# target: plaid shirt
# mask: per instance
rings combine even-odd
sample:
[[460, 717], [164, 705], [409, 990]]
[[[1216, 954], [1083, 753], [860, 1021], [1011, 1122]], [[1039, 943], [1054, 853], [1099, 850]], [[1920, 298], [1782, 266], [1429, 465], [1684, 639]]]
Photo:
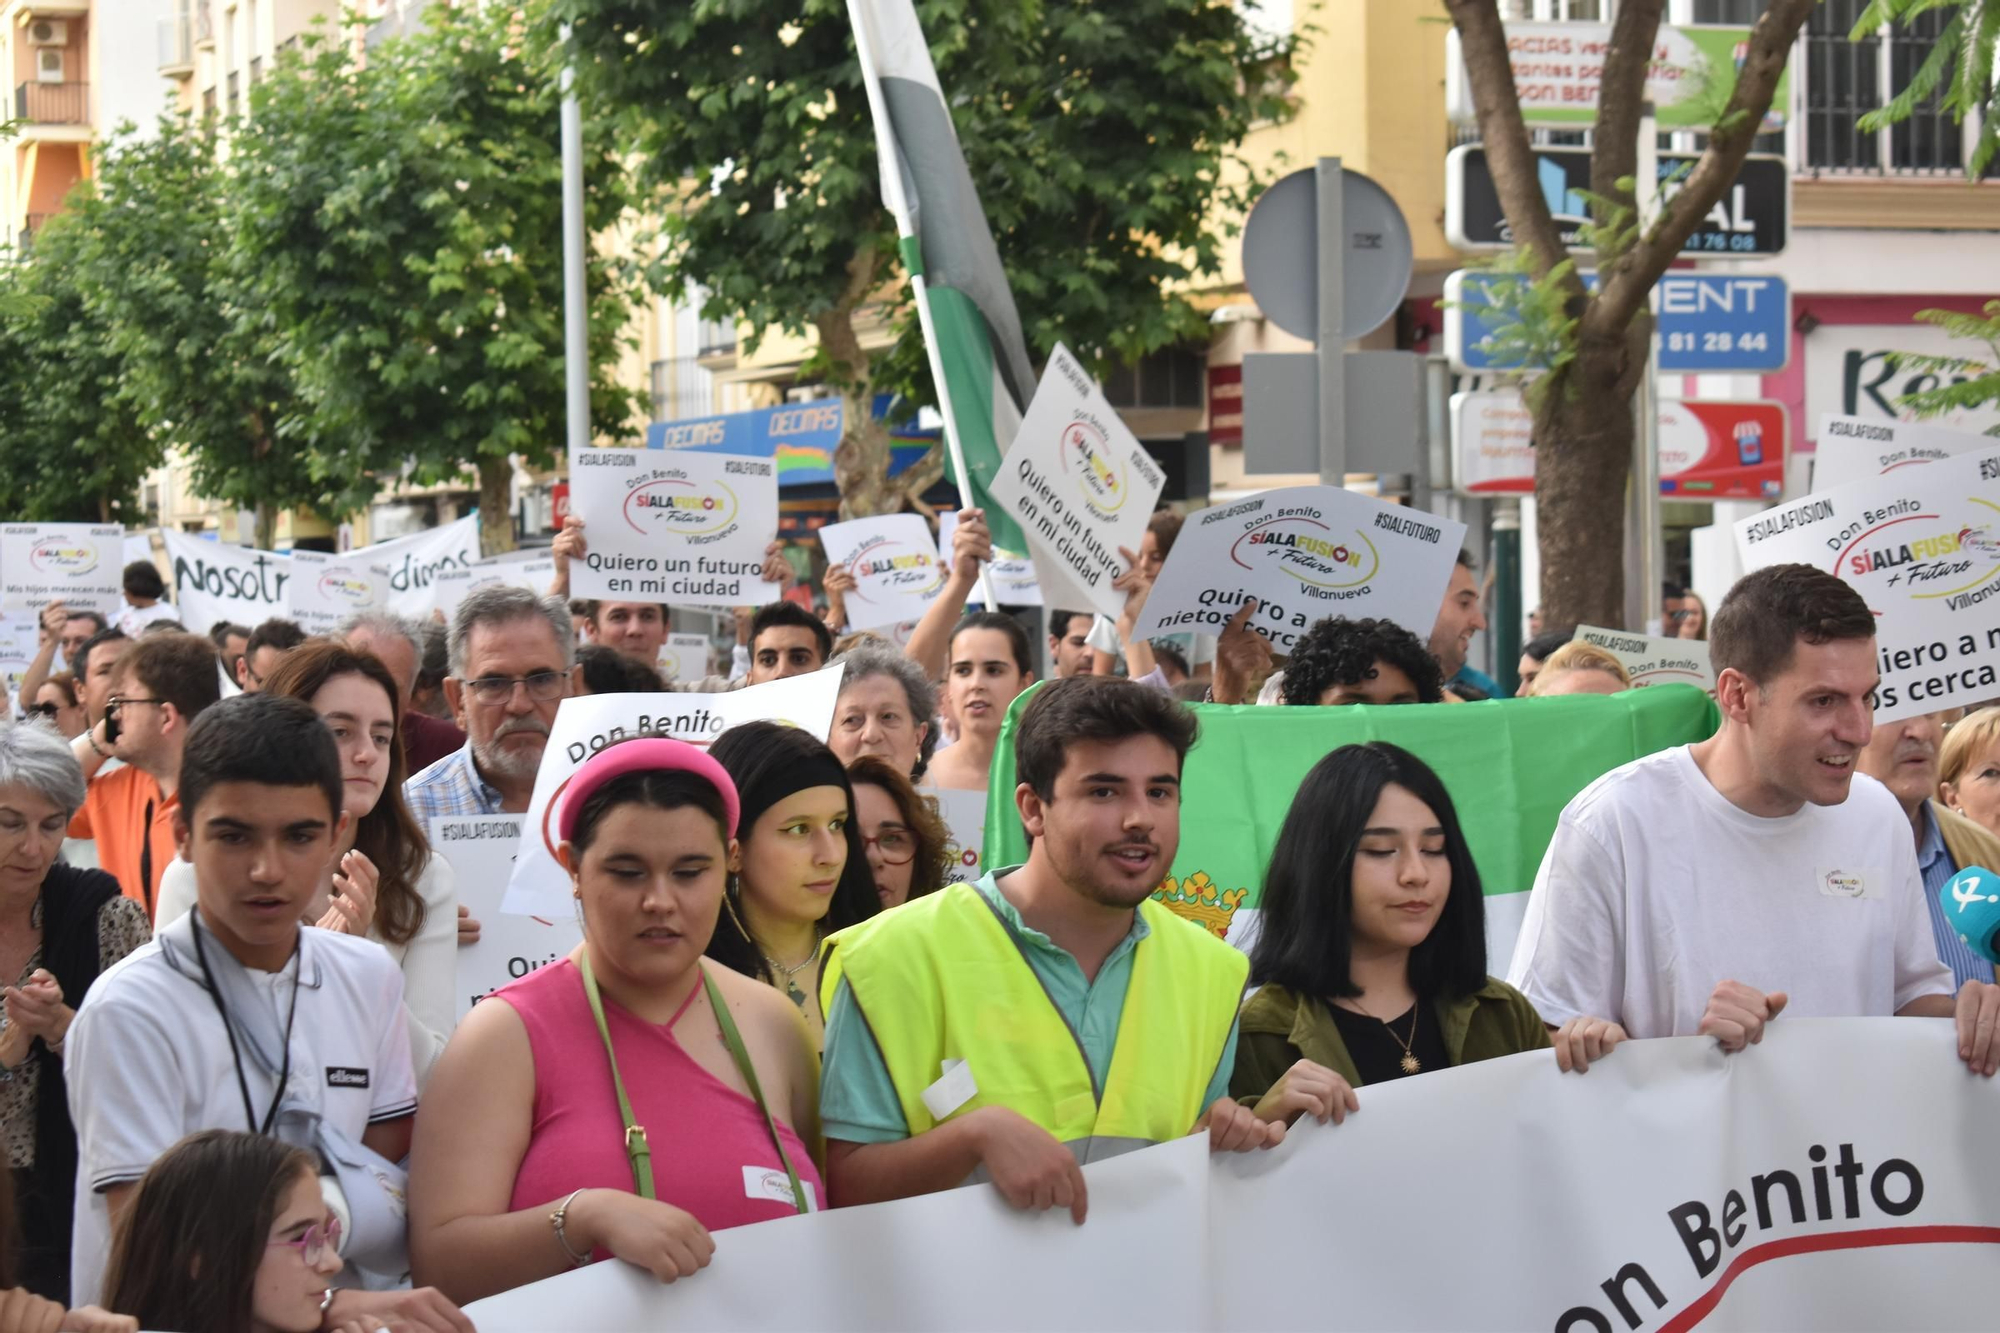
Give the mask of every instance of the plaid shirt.
[[405, 800], [413, 816], [427, 829], [431, 820], [448, 817], [502, 814], [502, 794], [482, 778], [476, 769], [469, 743], [432, 764], [408, 780], [404, 788]]

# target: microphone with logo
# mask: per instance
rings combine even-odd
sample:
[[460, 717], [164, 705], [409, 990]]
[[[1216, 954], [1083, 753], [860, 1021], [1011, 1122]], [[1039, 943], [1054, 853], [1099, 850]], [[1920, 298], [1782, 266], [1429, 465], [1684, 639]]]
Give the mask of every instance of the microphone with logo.
[[2000, 962], [2000, 878], [1984, 867], [1974, 866], [1963, 869], [1939, 889], [1939, 899], [1951, 928], [1970, 949], [1988, 961]]

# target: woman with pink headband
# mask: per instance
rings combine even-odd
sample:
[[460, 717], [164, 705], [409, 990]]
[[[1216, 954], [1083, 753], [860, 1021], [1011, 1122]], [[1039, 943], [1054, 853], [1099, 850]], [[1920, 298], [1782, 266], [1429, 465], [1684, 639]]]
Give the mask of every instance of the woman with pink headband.
[[725, 880], [740, 866], [738, 791], [720, 763], [681, 741], [647, 738], [611, 746], [578, 769], [558, 798], [559, 854], [573, 882], [585, 939], [570, 956], [510, 984], [466, 1015], [437, 1064], [419, 1110], [409, 1190], [411, 1257], [416, 1278], [463, 1304], [606, 1257], [623, 1259], [669, 1282], [707, 1265], [715, 1247], [710, 1232], [821, 1207], [816, 1052], [800, 1014], [781, 993], [702, 957], [722, 909]]

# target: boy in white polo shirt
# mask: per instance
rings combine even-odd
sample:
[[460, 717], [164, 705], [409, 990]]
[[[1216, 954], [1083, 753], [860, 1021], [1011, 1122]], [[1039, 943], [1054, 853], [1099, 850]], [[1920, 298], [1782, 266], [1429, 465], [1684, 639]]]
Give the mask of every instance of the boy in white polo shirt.
[[[79, 1009], [66, 1042], [66, 1072], [79, 1149], [72, 1283], [77, 1304], [99, 1299], [113, 1225], [140, 1177], [162, 1152], [189, 1133], [216, 1128], [266, 1133], [317, 1152], [344, 1196], [346, 1281], [398, 1279], [406, 1269], [400, 1162], [408, 1152], [416, 1095], [397, 967], [380, 945], [335, 931], [302, 928], [301, 917], [339, 842], [345, 822], [339, 761], [332, 735], [304, 701], [256, 693], [206, 709], [189, 732], [183, 755], [176, 831], [182, 856], [197, 868], [198, 907], [98, 979]], [[329, 1296], [328, 1323], [391, 1312], [427, 1331], [471, 1328], [437, 1293], [341, 1291]]]

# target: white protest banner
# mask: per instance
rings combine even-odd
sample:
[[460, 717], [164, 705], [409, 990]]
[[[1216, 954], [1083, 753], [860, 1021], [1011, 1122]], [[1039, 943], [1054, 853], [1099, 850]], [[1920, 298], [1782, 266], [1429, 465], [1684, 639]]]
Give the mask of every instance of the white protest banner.
[[933, 800], [949, 834], [944, 882], [976, 882], [985, 871], [983, 861], [984, 827], [987, 799], [987, 792], [955, 789], [936, 789], [925, 793]]
[[1585, 625], [1577, 628], [1574, 638], [1603, 649], [1619, 660], [1630, 676], [1633, 687], [1673, 683], [1694, 684], [1713, 695], [1715, 683], [1708, 642], [1642, 635]]
[[478, 589], [489, 586], [517, 586], [544, 596], [554, 582], [554, 560], [546, 554], [536, 554], [524, 559], [495, 558], [478, 560], [469, 565], [439, 570], [431, 582], [435, 608], [449, 624], [466, 596]]
[[698, 681], [709, 674], [710, 641], [706, 635], [697, 634], [669, 633], [662, 647], [659, 666], [662, 677], [669, 681]]
[[288, 586], [293, 562], [289, 556], [210, 541], [164, 528], [161, 534], [170, 564], [175, 606], [182, 622], [191, 632], [204, 633], [217, 621], [229, 621], [253, 628], [266, 619], [289, 616]]
[[576, 596], [702, 607], [760, 605], [775, 599], [780, 589], [760, 578], [765, 550], [778, 530], [778, 489], [775, 462], [768, 458], [679, 450], [592, 448], [571, 454], [571, 512], [586, 522], [587, 556], [571, 565], [572, 588]]
[[[997, 558], [984, 567], [992, 586], [994, 595], [1000, 606], [1040, 606], [1045, 603], [1033, 561], [1026, 557], [1006, 555], [996, 551]], [[952, 555], [952, 540], [957, 524], [957, 511], [939, 510], [938, 553], [948, 570]]]
[[154, 559], [152, 544], [153, 529], [141, 532], [128, 533], [124, 536], [122, 546], [122, 562], [128, 564], [142, 560], [150, 561]]
[[990, 493], [1020, 522], [1046, 593], [1057, 595], [1057, 583], [1068, 582], [1081, 600], [1059, 602], [1066, 609], [1094, 609], [1114, 618], [1122, 611], [1125, 597], [1111, 585], [1129, 567], [1119, 548], [1136, 551], [1164, 484], [1164, 474], [1065, 346], [1058, 344]]
[[551, 916], [512, 915], [504, 911], [501, 900], [513, 868], [523, 825], [523, 815], [442, 817], [429, 821], [430, 846], [450, 863], [458, 885], [458, 900], [481, 925], [479, 941], [457, 949], [457, 1017], [462, 1019], [472, 1006], [499, 988], [567, 955], [583, 937], [574, 910]]
[[844, 668], [837, 667], [720, 693], [617, 694], [574, 697], [562, 701], [548, 739], [526, 815], [524, 839], [502, 903], [502, 912], [550, 917], [561, 914], [571, 900], [569, 881], [556, 859], [555, 811], [557, 798], [572, 775], [589, 758], [610, 744], [642, 736], [665, 736], [705, 747], [729, 727], [755, 720], [777, 721], [804, 729], [823, 741], [829, 733]]
[[1789, 562], [1807, 563], [1836, 574], [1859, 591], [1876, 615], [1878, 667], [1882, 675], [1874, 717], [1878, 724], [1983, 701], [2000, 693], [2000, 484], [2000, 443], [1994, 449], [1899, 470], [1770, 509], [1734, 525], [1746, 571]]
[[0, 611], [37, 613], [50, 602], [61, 600], [70, 611], [96, 611], [111, 619], [122, 609], [123, 528], [117, 525], [96, 525], [73, 523], [0, 525]]
[[389, 569], [367, 558], [363, 552], [339, 555], [296, 549], [292, 556], [292, 576], [289, 586], [290, 617], [309, 635], [332, 635], [349, 616], [383, 609], [388, 593]]
[[1427, 641], [1466, 532], [1463, 524], [1336, 487], [1311, 486], [1271, 490], [1249, 499], [1198, 511], [1188, 517], [1150, 593], [1135, 630], [1138, 637], [1188, 630], [1219, 635], [1247, 597], [1260, 602], [1248, 623], [1286, 654], [1313, 623], [1328, 616], [1387, 618]]
[[849, 630], [863, 630], [918, 619], [941, 592], [946, 572], [937, 558], [928, 524], [916, 514], [897, 514], [824, 525], [818, 533], [830, 566], [845, 566], [854, 577], [856, 586], [845, 594]]
[[430, 617], [435, 603], [434, 583], [439, 574], [449, 569], [468, 567], [480, 559], [480, 541], [477, 515], [468, 515], [446, 525], [406, 537], [374, 543], [351, 553], [388, 568], [387, 609], [397, 614], [423, 619]]
[[[712, 1266], [668, 1285], [624, 1261], [602, 1262], [468, 1306], [481, 1333], [580, 1328], [612, 1333], [669, 1328], [874, 1333], [878, 1329], [973, 1330], [1546, 1330], [1564, 1333], [1762, 1333], [1776, 1329], [1906, 1330], [1989, 1329], [2000, 1266], [2000, 1148], [1991, 1132], [2000, 1085], [1966, 1074], [1949, 1021], [1906, 1018], [1816, 1020], [1784, 1015], [1759, 1044], [1732, 1056], [1700, 1037], [1627, 1042], [1583, 1076], [1562, 1074], [1546, 1049], [1359, 1088], [1360, 1110], [1336, 1127], [1301, 1119], [1274, 1150], [1211, 1155], [1203, 1134], [1084, 1166], [1090, 1214], [1079, 1228], [1064, 1210], [1016, 1211], [988, 1183], [718, 1231]], [[1452, 1216], [1481, 1220], [1475, 1241], [1449, 1247], [1449, 1280], [1439, 1280], [1439, 1250], [1412, 1242], [1441, 1226], [1437, 1191], [1412, 1187], [1413, 1174], [1451, 1182]], [[1329, 1273], [1359, 1275], [1328, 1290]]]
[[1816, 493], [1910, 466], [2000, 447], [2000, 438], [1929, 424], [1827, 413], [1819, 418], [1812, 484]]

